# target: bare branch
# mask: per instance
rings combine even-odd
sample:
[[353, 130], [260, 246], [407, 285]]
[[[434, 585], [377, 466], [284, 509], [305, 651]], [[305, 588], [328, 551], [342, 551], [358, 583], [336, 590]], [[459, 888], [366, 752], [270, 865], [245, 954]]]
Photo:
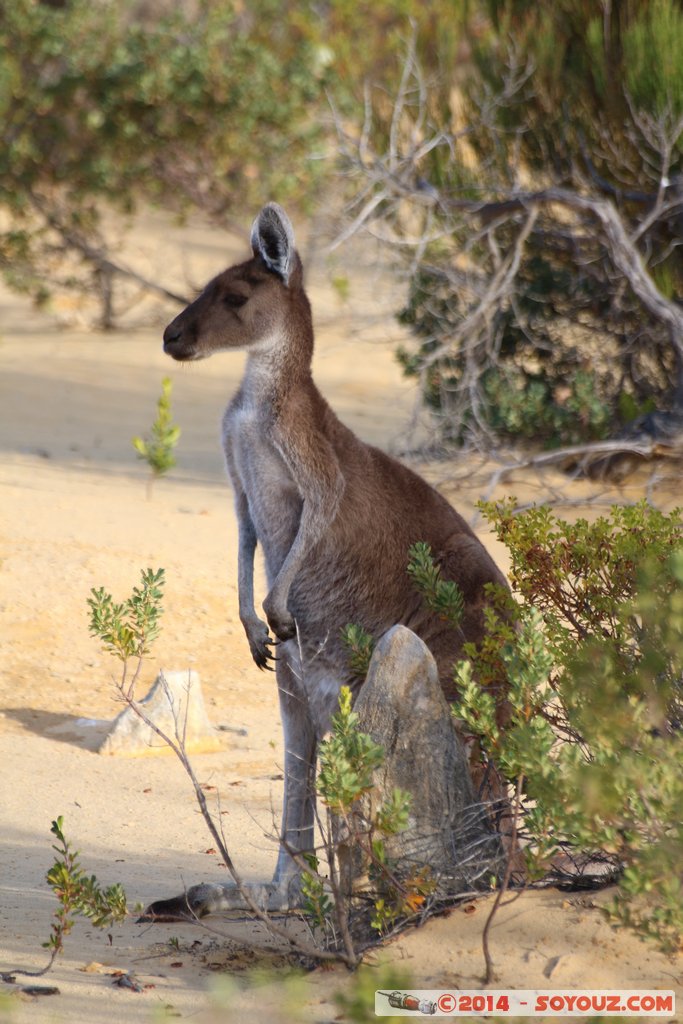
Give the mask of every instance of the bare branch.
[[156, 725], [135, 699], [130, 687], [124, 688], [120, 682], [117, 689], [122, 699], [145, 724], [175, 753], [192, 783], [199, 810], [224, 862], [247, 909], [266, 926], [270, 934], [283, 940], [296, 952], [315, 959], [342, 962], [354, 968], [358, 961], [351, 944], [351, 952], [330, 950], [306, 943], [276, 922], [267, 911], [253, 897], [248, 886], [244, 882], [234, 863], [224, 839], [222, 828], [217, 825], [208, 807], [205, 794], [190, 762], [185, 746], [184, 737], [180, 735], [177, 721], [175, 738], [170, 736]]
[[429, 366], [442, 357], [446, 349], [456, 346], [464, 341], [471, 335], [476, 335], [477, 330], [490, 314], [492, 309], [508, 296], [518, 272], [524, 247], [537, 219], [537, 211], [532, 207], [516, 239], [513, 249], [501, 263], [498, 269], [489, 282], [480, 300], [464, 319], [448, 343], [436, 349], [425, 360], [425, 366]]
[[388, 193], [382, 190], [373, 196], [363, 207], [361, 211], [350, 225], [339, 235], [334, 240], [328, 247], [328, 253], [332, 252], [347, 241], [360, 230], [378, 206], [388, 197]]
[[482, 500], [487, 501], [502, 482], [514, 472], [527, 468], [541, 468], [571, 462], [582, 468], [599, 456], [625, 454], [634, 454], [646, 459], [656, 456], [668, 456], [680, 459], [683, 455], [683, 446], [669, 446], [653, 440], [641, 440], [615, 439], [615, 440], [570, 446], [518, 459], [500, 466], [491, 475]]
[[514, 857], [517, 847], [517, 834], [521, 808], [522, 789], [524, 781], [524, 777], [521, 773], [517, 780], [512, 816], [512, 823], [510, 839], [510, 849], [503, 878], [488, 916], [482, 934], [482, 945], [486, 966], [484, 984], [489, 985], [494, 979], [493, 965], [488, 942], [488, 937], [492, 923], [510, 883]]
[[598, 219], [604, 230], [611, 257], [645, 307], [656, 317], [669, 325], [673, 344], [683, 359], [683, 308], [665, 298], [645, 269], [643, 261], [616, 208], [610, 201], [585, 197], [565, 189], [552, 188], [542, 192], [527, 196], [525, 201], [537, 203], [558, 202], [572, 209], [588, 211]]
[[119, 276], [134, 281], [148, 291], [159, 295], [181, 305], [187, 305], [191, 300], [145, 277], [136, 271], [112, 259], [110, 255], [104, 247], [97, 247], [84, 236], [68, 225], [60, 218], [55, 208], [50, 205], [46, 199], [32, 192], [30, 196], [33, 207], [42, 217], [47, 225], [60, 236], [67, 248], [76, 252], [99, 272], [106, 276]]

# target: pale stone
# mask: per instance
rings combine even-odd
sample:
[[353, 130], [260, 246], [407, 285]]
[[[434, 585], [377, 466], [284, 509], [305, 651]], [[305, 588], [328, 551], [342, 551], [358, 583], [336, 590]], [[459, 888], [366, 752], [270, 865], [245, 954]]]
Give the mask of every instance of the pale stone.
[[[174, 741], [183, 740], [186, 753], [208, 752], [222, 749], [218, 735], [210, 722], [205, 708], [199, 675], [194, 670], [172, 671], [161, 670], [148, 694], [138, 702], [140, 710], [154, 725]], [[130, 707], [126, 707], [113, 722], [109, 732], [99, 748], [99, 753], [122, 756], [143, 756], [170, 753], [171, 749], [157, 733]]]
[[404, 873], [429, 864], [443, 893], [487, 886], [499, 867], [501, 852], [498, 837], [493, 834], [483, 806], [476, 802], [464, 746], [455, 729], [449, 707], [443, 695], [434, 658], [420, 637], [400, 624], [387, 632], [377, 643], [366, 678], [353, 708], [359, 714], [359, 728], [384, 748], [384, 762], [374, 774], [374, 788], [366, 799], [365, 814], [373, 815], [397, 787], [409, 793], [411, 798], [408, 829], [384, 841], [388, 855], [398, 860]]

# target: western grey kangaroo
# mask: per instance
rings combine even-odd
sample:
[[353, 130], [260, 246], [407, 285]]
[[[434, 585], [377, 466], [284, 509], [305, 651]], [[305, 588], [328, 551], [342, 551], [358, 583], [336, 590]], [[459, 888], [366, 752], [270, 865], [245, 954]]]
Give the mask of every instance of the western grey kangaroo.
[[[398, 622], [420, 634], [436, 658], [446, 697], [453, 697], [452, 666], [464, 641], [482, 637], [485, 584], [506, 585], [503, 575], [460, 515], [423, 479], [384, 452], [361, 441], [338, 419], [312, 381], [311, 364], [314, 342], [311, 313], [290, 220], [279, 206], [271, 202], [260, 211], [251, 231], [252, 258], [220, 273], [164, 331], [164, 351], [179, 361], [198, 360], [218, 350], [247, 349], [245, 375], [223, 418], [223, 439], [227, 469], [234, 490], [239, 529], [238, 575], [239, 613], [254, 661], [263, 670], [274, 658], [285, 742], [285, 784], [281, 847], [273, 882], [251, 891], [266, 907], [281, 909], [296, 901], [298, 870], [287, 850], [306, 851], [313, 848], [315, 747], [328, 729], [343, 683], [357, 691], [362, 681], [352, 678], [340, 632], [349, 623], [358, 623], [377, 638]], [[456, 581], [464, 594], [465, 610], [459, 634], [426, 608], [406, 573], [409, 547], [417, 541], [428, 541], [445, 577]], [[153, 904], [147, 914], [159, 917], [243, 906], [234, 886], [200, 885], [175, 900]], [[266, 622], [255, 611], [253, 577], [255, 548], [263, 548], [269, 591], [262, 604]]]

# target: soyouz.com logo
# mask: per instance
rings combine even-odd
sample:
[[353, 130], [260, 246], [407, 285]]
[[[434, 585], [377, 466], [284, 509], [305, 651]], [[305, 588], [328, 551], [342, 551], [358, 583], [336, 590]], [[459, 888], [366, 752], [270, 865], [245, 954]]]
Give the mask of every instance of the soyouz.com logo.
[[585, 990], [577, 991], [547, 990], [503, 990], [453, 991], [435, 990], [387, 991], [378, 990], [375, 994], [375, 1016], [468, 1016], [494, 1014], [499, 1017], [535, 1016], [556, 1017], [578, 1016], [671, 1017], [675, 1014], [675, 995], [674, 991], [648, 990]]

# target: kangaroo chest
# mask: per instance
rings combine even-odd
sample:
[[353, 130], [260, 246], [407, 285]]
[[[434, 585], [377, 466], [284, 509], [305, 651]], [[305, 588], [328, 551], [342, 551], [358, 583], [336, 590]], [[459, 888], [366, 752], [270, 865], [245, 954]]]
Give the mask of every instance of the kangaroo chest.
[[302, 501], [295, 481], [282, 455], [270, 437], [270, 433], [257, 411], [245, 404], [228, 410], [224, 422], [224, 443], [229, 474], [236, 493], [243, 493], [246, 497], [251, 518], [264, 553], [269, 574], [277, 573], [296, 535], [301, 515]]

